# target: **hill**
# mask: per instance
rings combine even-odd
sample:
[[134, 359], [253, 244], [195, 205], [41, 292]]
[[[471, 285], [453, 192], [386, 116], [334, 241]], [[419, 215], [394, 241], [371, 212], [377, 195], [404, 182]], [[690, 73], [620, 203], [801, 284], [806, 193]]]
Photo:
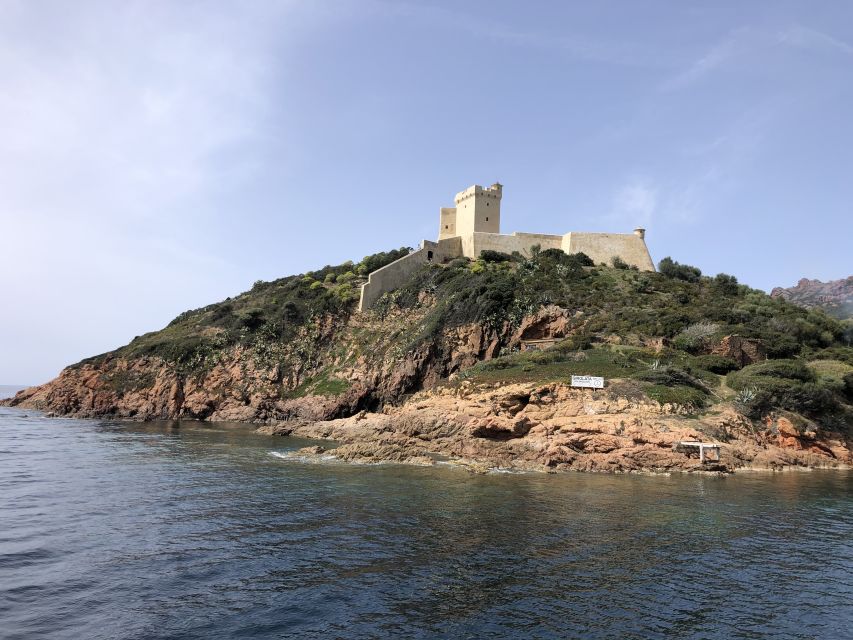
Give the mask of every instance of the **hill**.
[[853, 275], [843, 279], [826, 282], [822, 282], [818, 280], [801, 279], [796, 286], [788, 288], [777, 287], [773, 289], [770, 295], [775, 298], [783, 298], [793, 303], [806, 308], [817, 308], [822, 309], [832, 316], [842, 319], [853, 318]]
[[[444, 265], [426, 264], [401, 288], [384, 296], [367, 314], [355, 312], [358, 287], [372, 271], [409, 252], [404, 248], [270, 282], [257, 282], [247, 293], [179, 315], [164, 329], [135, 338], [126, 346], [67, 367], [55, 381], [19, 393], [9, 404], [42, 409], [63, 415], [158, 419], [239, 420], [271, 424], [282, 433], [298, 427], [316, 436], [334, 428], [355, 457], [422, 458], [425, 454], [463, 450], [478, 438], [469, 453], [479, 460], [490, 458], [484, 451], [503, 451], [506, 464], [568, 465], [584, 447], [563, 447], [562, 454], [506, 454], [509, 439], [530, 445], [546, 418], [534, 419], [530, 397], [572, 405], [593, 392], [568, 388], [567, 379], [572, 373], [606, 376], [609, 388], [597, 397], [604, 420], [599, 426], [623, 441], [602, 455], [634, 448], [641, 459], [615, 468], [667, 468], [685, 461], [665, 462], [647, 454], [673, 444], [672, 436], [650, 445], [650, 433], [683, 432], [684, 438], [745, 440], [777, 445], [787, 437], [790, 449], [827, 458], [820, 463], [848, 461], [853, 391], [853, 353], [849, 323], [746, 287], [727, 274], [705, 277], [697, 269], [664, 258], [658, 273], [638, 272], [623, 264], [595, 265], [583, 254], [566, 254], [558, 250], [535, 251], [531, 257], [485, 252], [477, 261], [461, 258]], [[379, 434], [395, 431], [378, 416], [398, 415], [397, 423], [423, 434], [444, 432], [446, 440], [405, 434], [407, 446], [376, 454], [385, 444]], [[531, 340], [546, 340], [547, 351], [522, 351]], [[590, 468], [613, 469], [611, 456]], [[541, 446], [552, 447], [554, 433], [545, 434]]]

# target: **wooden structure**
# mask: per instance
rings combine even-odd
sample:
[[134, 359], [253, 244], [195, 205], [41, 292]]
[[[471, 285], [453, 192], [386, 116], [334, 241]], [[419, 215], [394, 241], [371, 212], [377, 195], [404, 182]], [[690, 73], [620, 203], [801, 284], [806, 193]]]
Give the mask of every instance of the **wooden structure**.
[[552, 347], [560, 340], [556, 338], [546, 338], [540, 339], [521, 340], [520, 349], [522, 352], [535, 351], [541, 351]]
[[[701, 463], [710, 462], [720, 462], [720, 445], [713, 443], [705, 443], [697, 441], [681, 441], [674, 444], [673, 449], [678, 452], [689, 453], [693, 448], [697, 448], [699, 453], [699, 458]], [[706, 452], [713, 452], [714, 458], [709, 458]]]

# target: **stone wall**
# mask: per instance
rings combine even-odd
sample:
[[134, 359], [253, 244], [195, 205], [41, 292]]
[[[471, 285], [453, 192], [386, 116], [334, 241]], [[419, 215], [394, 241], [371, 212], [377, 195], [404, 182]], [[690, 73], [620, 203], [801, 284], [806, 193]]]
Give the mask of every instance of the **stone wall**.
[[630, 265], [635, 266], [642, 271], [656, 271], [642, 234], [638, 231], [633, 234], [588, 233], [578, 232], [571, 232], [563, 235], [562, 249], [567, 253], [575, 253], [582, 252], [588, 255], [596, 264], [603, 263], [610, 265], [613, 257], [617, 256]]
[[655, 270], [641, 231], [632, 234], [583, 233], [573, 232], [563, 235], [520, 233], [505, 235], [494, 233], [474, 232], [433, 242], [425, 240], [421, 242], [421, 248], [370, 274], [368, 282], [362, 285], [359, 311], [366, 311], [385, 293], [401, 287], [421, 265], [430, 262], [440, 263], [463, 256], [475, 259], [486, 249], [510, 254], [516, 251], [529, 258], [532, 246], [539, 245], [542, 250], [555, 248], [571, 253], [584, 252], [597, 264], [602, 263], [610, 265], [613, 257], [618, 256], [628, 264], [645, 271]]
[[530, 257], [530, 249], [537, 244], [543, 249], [552, 248], [561, 248], [563, 236], [555, 235], [519, 233], [508, 235], [476, 232], [462, 238], [462, 251], [464, 256], [475, 259], [485, 250], [491, 250], [510, 254], [516, 251], [526, 256]]
[[456, 237], [434, 242], [423, 240], [419, 249], [369, 274], [367, 283], [362, 284], [359, 311], [366, 311], [385, 293], [401, 287], [420, 266], [429, 262], [444, 262], [454, 258], [462, 256], [462, 245], [461, 238]]

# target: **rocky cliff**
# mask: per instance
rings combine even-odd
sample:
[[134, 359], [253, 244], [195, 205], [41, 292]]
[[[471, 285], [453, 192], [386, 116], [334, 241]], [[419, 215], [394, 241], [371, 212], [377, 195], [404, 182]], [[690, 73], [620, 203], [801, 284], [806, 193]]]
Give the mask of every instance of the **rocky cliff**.
[[782, 298], [805, 308], [820, 308], [832, 315], [839, 318], [853, 318], [853, 275], [843, 279], [825, 282], [803, 278], [799, 281], [796, 286], [787, 288], [777, 287], [773, 289], [770, 295], [775, 298]]

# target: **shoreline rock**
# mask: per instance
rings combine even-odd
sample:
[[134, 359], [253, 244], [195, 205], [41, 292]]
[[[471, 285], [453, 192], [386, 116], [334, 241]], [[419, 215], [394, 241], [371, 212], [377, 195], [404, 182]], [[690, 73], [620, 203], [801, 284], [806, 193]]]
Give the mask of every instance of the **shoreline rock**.
[[[758, 433], [751, 422], [727, 406], [697, 419], [680, 416], [676, 407], [662, 407], [645, 402], [633, 402], [609, 393], [575, 389], [560, 383], [545, 385], [512, 385], [499, 389], [440, 388], [415, 394], [406, 404], [377, 413], [361, 413], [350, 418], [262, 427], [257, 432], [335, 441], [334, 457], [343, 461], [365, 463], [375, 462], [420, 463], [441, 457], [477, 472], [492, 470], [555, 472], [666, 473], [679, 472], [725, 474], [745, 469], [820, 468], [851, 468], [853, 456], [839, 435], [818, 440], [815, 432], [798, 432], [784, 415], [775, 417]], [[720, 462], [700, 463], [697, 455], [674, 451], [675, 443], [685, 440], [719, 441], [721, 449]]]

